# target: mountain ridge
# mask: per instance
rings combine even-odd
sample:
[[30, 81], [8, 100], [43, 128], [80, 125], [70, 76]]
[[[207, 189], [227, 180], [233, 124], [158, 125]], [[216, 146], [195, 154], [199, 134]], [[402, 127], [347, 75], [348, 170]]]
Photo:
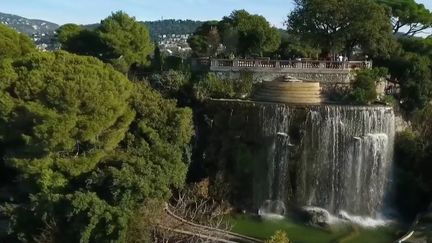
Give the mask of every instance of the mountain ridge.
[[53, 33], [60, 26], [52, 22], [39, 19], [31, 19], [23, 17], [18, 15], [0, 12], [0, 23], [4, 24], [18, 31], [19, 32], [27, 34], [31, 36], [36, 35], [40, 35]]
[[[4, 24], [22, 33], [27, 34], [31, 36], [36, 35], [53, 35], [56, 29], [60, 27], [58, 24], [40, 19], [31, 19], [23, 17], [18, 15], [7, 13], [0, 12], [0, 23]], [[194, 32], [201, 24], [202, 26], [203, 21], [193, 20], [188, 19], [184, 20], [178, 19], [164, 19], [166, 20], [144, 21], [138, 21], [144, 24], [149, 28], [150, 34], [153, 40], [158, 40], [160, 36], [165, 35], [176, 34], [174, 35], [190, 34]], [[94, 29], [100, 24], [98, 23], [82, 25], [85, 28]]]

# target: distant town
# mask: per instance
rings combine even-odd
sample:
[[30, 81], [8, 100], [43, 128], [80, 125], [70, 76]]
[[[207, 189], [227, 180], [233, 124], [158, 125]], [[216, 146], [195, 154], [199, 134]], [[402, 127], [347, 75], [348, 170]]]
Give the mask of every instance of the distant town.
[[183, 56], [188, 55], [190, 54], [192, 50], [187, 42], [188, 38], [192, 35], [190, 34], [165, 34], [163, 35], [159, 35], [158, 42], [159, 48], [160, 48], [162, 52], [164, 52], [169, 55], [176, 55]]
[[[191, 49], [187, 41], [192, 34], [202, 23], [201, 21], [185, 20], [177, 20], [169, 19], [164, 20], [141, 22], [149, 27], [151, 37], [158, 45], [162, 53], [169, 55], [174, 55], [184, 57], [189, 56], [191, 52]], [[40, 20], [30, 19], [16, 15], [4, 13], [0, 13], [0, 23], [10, 27], [21, 33], [24, 33], [30, 36], [37, 46], [38, 50], [49, 51], [56, 50], [60, 48], [59, 44], [55, 41], [56, 31], [59, 25], [48, 21]], [[87, 28], [94, 28], [97, 24], [86, 25]]]

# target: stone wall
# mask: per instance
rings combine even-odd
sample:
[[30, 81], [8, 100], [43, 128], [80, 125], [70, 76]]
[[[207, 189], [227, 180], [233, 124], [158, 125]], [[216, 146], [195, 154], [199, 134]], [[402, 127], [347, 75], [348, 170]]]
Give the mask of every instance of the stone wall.
[[270, 71], [266, 70], [260, 70], [259, 69], [252, 71], [245, 70], [231, 71], [211, 71], [219, 75], [217, 76], [233, 79], [239, 78], [241, 72], [247, 72], [252, 73], [254, 78], [255, 82], [270, 81], [274, 80], [281, 77], [288, 76], [294, 77], [302, 80], [315, 81], [323, 83], [340, 84], [349, 84], [352, 77], [352, 73], [348, 70], [297, 70], [293, 69], [288, 71], [286, 70], [274, 70]]

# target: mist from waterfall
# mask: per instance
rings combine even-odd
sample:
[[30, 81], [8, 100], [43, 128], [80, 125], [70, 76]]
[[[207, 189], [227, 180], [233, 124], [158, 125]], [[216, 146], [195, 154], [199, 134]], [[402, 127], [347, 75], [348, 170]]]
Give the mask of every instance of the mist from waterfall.
[[335, 106], [331, 105], [319, 106], [311, 106], [299, 113], [298, 108], [283, 104], [266, 104], [259, 107], [260, 126], [264, 137], [268, 139], [267, 165], [268, 171], [261, 177], [265, 182], [256, 182], [262, 184], [266, 184], [267, 191], [254, 198], [257, 206], [268, 200], [282, 201], [287, 205], [293, 204], [304, 206], [322, 207], [332, 213], [346, 212], [350, 214], [369, 216], [375, 217], [383, 207], [391, 176], [394, 135], [394, 114], [391, 108], [381, 107]]

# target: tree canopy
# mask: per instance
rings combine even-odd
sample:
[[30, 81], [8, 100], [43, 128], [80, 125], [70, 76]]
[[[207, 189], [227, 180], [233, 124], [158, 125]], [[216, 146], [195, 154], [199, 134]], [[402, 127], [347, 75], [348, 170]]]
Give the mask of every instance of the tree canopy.
[[177, 108], [175, 102], [165, 99], [142, 83], [133, 83], [110, 66], [92, 57], [78, 56], [64, 52], [36, 53], [15, 60], [5, 59], [0, 62], [0, 136], [2, 167], [16, 173], [12, 201], [3, 206], [3, 211], [11, 216], [13, 237], [21, 241], [33, 240], [49, 223], [53, 222], [56, 241], [71, 242], [124, 242], [134, 212], [144, 204], [147, 199], [166, 199], [172, 187], [180, 187], [184, 180], [187, 166], [184, 161], [183, 150], [190, 139], [192, 132], [190, 110]]
[[219, 47], [222, 43], [225, 55], [232, 54], [242, 56], [262, 56], [267, 53], [271, 53], [277, 50], [280, 44], [280, 35], [278, 30], [270, 25], [270, 24], [263, 16], [250, 14], [244, 10], [236, 10], [218, 22], [214, 21], [205, 22], [194, 34], [188, 41], [195, 55], [200, 56], [212, 56], [216, 55]]
[[[432, 199], [432, 180], [430, 174], [432, 170], [432, 132], [431, 128], [432, 116], [432, 104], [428, 104], [422, 109], [415, 112], [412, 121], [412, 127], [404, 132], [398, 134], [396, 138], [395, 149], [395, 155], [396, 175], [398, 179], [396, 185], [397, 191], [395, 199], [399, 202], [398, 206], [402, 216], [409, 218], [413, 218], [417, 215], [419, 211], [427, 210]], [[414, 198], [416, 200], [404, 200], [407, 195]]]
[[154, 46], [150, 38], [148, 28], [123, 12], [119, 11], [112, 14], [112, 15], [101, 21], [97, 28], [93, 30], [84, 29], [77, 25], [69, 24], [60, 27], [58, 33], [58, 40], [62, 45], [62, 49], [77, 54], [94, 56], [105, 62], [112, 64], [119, 72], [126, 73], [132, 69], [142, 66], [148, 66], [150, 62], [149, 56], [153, 53]]
[[36, 48], [32, 40], [25, 35], [21, 34], [10, 28], [0, 23], [0, 59], [7, 58], [16, 57], [32, 52], [36, 50]]
[[310, 44], [303, 41], [296, 35], [291, 34], [284, 32], [281, 36], [281, 43], [276, 53], [282, 59], [291, 59], [300, 57], [307, 58], [318, 59], [321, 51], [319, 48], [313, 48]]
[[188, 43], [192, 49], [195, 55], [201, 57], [211, 56], [215, 56], [221, 43], [221, 36], [220, 31], [218, 28], [219, 21], [208, 21], [203, 23], [200, 27], [199, 26], [192, 36], [188, 39]]
[[355, 47], [360, 47], [363, 52], [371, 56], [386, 55], [393, 50], [395, 44], [391, 29], [390, 18], [387, 13], [386, 9], [379, 4], [372, 0], [330, 0], [326, 1], [318, 0], [295, 0], [295, 8], [288, 17], [286, 22], [289, 32], [300, 37], [304, 41], [312, 44], [312, 46], [321, 48], [324, 55], [331, 53], [344, 53], [348, 56], [352, 54]]
[[[280, 44], [281, 38], [277, 29], [271, 26], [269, 22], [262, 16], [258, 15], [253, 15], [244, 10], [237, 10], [232, 12], [229, 16], [224, 17], [220, 24], [220, 28], [224, 34], [224, 36], [228, 34], [232, 36], [234, 32], [238, 37], [238, 41], [235, 42], [237, 54], [245, 56], [250, 55], [261, 56], [265, 53], [270, 53], [276, 51]], [[234, 43], [228, 43], [229, 38], [225, 38], [224, 44], [228, 45]]]
[[398, 37], [399, 46], [398, 50], [392, 53], [389, 58], [375, 60], [375, 65], [386, 67], [389, 71], [391, 81], [400, 86], [400, 91], [397, 95], [402, 107], [408, 112], [412, 112], [418, 109], [422, 109], [432, 98], [432, 39], [428, 38], [415, 37], [411, 36]]
[[107, 48], [98, 36], [96, 32], [86, 29], [81, 26], [74, 24], [66, 24], [58, 28], [56, 38], [59, 43], [61, 43], [61, 48], [69, 52], [77, 54], [97, 57], [101, 57], [101, 54], [107, 50]]
[[101, 24], [96, 31], [101, 40], [108, 48], [106, 52], [102, 53], [101, 58], [113, 64], [116, 69], [124, 72], [129, 70], [132, 65], [147, 65], [150, 63], [149, 56], [153, 51], [154, 47], [149, 34], [148, 28], [135, 20], [135, 18], [130, 17], [125, 13], [120, 11], [113, 14], [107, 18], [101, 21]]
[[429, 10], [422, 4], [417, 3], [415, 0], [377, 0], [377, 2], [386, 6], [391, 10], [392, 20], [393, 29], [394, 33], [403, 33], [404, 35], [411, 36], [418, 34], [427, 29], [432, 27], [432, 12]]

